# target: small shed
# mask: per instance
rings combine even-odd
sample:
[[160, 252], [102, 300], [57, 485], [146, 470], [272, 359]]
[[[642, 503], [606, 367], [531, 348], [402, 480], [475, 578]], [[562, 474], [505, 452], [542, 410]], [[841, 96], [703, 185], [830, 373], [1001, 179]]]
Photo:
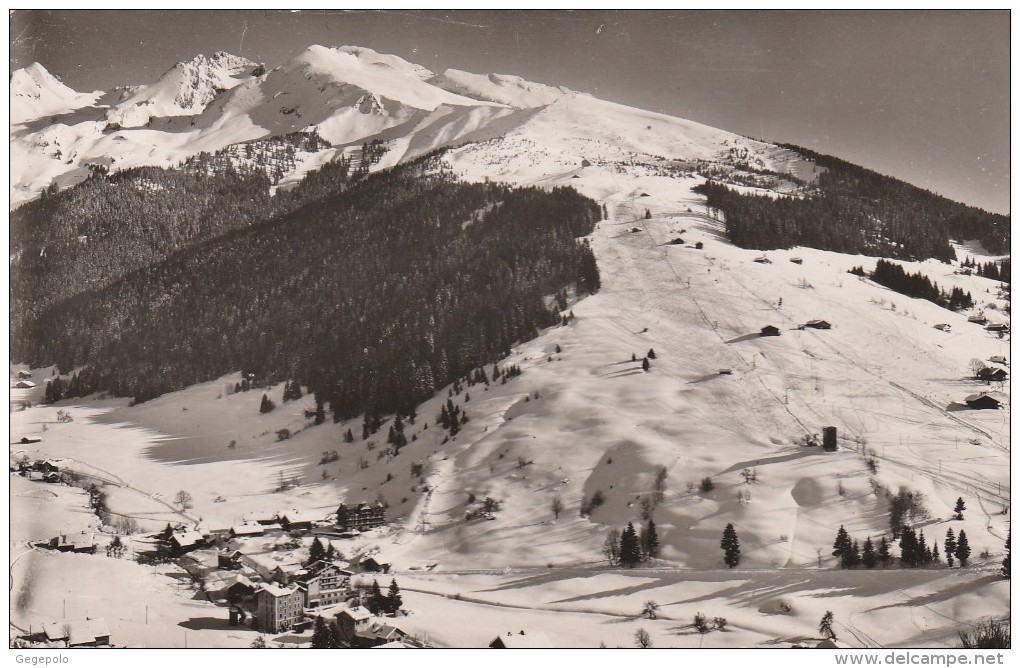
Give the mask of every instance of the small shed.
[[988, 322], [986, 318], [982, 315], [972, 315], [968, 317], [968, 322], [984, 325]]
[[21, 371], [18, 371], [17, 375], [19, 379], [25, 379], [33, 377], [33, 374], [29, 372], [24, 370], [19, 370]]
[[293, 510], [280, 514], [280, 520], [283, 526], [286, 530], [301, 529], [309, 529], [314, 525], [316, 518], [303, 512]]
[[780, 330], [776, 327], [771, 325], [767, 325], [762, 327], [760, 331], [760, 336], [764, 337], [769, 336], [780, 336]]
[[792, 257], [791, 259], [790, 257], [790, 262], [794, 263], [799, 265], [803, 263], [803, 260], [799, 257]]
[[837, 428], [834, 426], [823, 427], [823, 449], [827, 451], [835, 451], [838, 449], [837, 436]]
[[256, 523], [244, 523], [246, 524], [236, 525], [231, 527], [230, 532], [231, 537], [239, 537], [260, 536], [265, 533], [265, 529], [263, 525]]
[[170, 536], [169, 541], [171, 552], [174, 556], [179, 556], [204, 545], [206, 542], [202, 534], [196, 531], [187, 531], [179, 533], [175, 532]]
[[1001, 323], [992, 323], [985, 326], [986, 331], [998, 332], [1005, 332], [1009, 331], [1009, 326]]
[[814, 320], [810, 320], [804, 325], [807, 327], [817, 329], [822, 329], [826, 330], [831, 329], [832, 325], [828, 322], [824, 320], [816, 319]]
[[94, 619], [88, 619], [82, 620], [53, 622], [43, 625], [45, 635], [48, 641], [65, 641], [68, 647], [94, 647], [110, 645], [110, 632], [105, 620], [100, 618]]
[[538, 632], [526, 633], [522, 630], [516, 633], [512, 632], [508, 632], [504, 635], [497, 636], [488, 644], [489, 648], [506, 649], [524, 648], [531, 649], [552, 649], [556, 647], [544, 633]]
[[34, 382], [27, 380], [19, 380], [15, 385], [16, 388], [21, 389], [32, 389], [36, 387], [36, 385]]
[[991, 356], [988, 360], [989, 362], [998, 364], [1007, 365], [1007, 358], [1003, 356], [995, 355], [997, 356]]
[[947, 333], [951, 331], [951, 325], [944, 323], [940, 323], [935, 325], [934, 324], [934, 328]]
[[755, 264], [756, 263], [765, 264], [771, 264], [771, 261], [765, 256], [760, 256], [754, 259]]

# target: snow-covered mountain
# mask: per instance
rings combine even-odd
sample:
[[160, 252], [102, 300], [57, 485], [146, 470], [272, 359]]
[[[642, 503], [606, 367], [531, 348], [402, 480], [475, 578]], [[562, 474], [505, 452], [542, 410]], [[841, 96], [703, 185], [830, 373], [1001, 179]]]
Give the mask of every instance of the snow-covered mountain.
[[36, 65], [14, 73], [12, 80], [12, 206], [33, 198], [52, 183], [62, 188], [84, 179], [92, 163], [115, 170], [141, 165], [171, 166], [203, 151], [212, 153], [234, 144], [301, 131], [315, 131], [333, 147], [315, 155], [300, 156], [290, 182], [349, 147], [375, 140], [386, 142], [387, 153], [379, 168], [410, 159], [440, 147], [516, 136], [526, 150], [515, 153], [514, 162], [499, 166], [499, 177], [511, 176], [516, 163], [539, 161], [553, 169], [602, 160], [700, 160], [734, 162], [734, 156], [764, 168], [788, 172], [789, 155], [768, 145], [695, 123], [599, 100], [564, 88], [532, 83], [512, 75], [481, 75], [450, 69], [439, 75], [403, 59], [364, 48], [313, 46], [270, 72], [251, 61], [222, 52], [176, 64], [153, 84], [113, 89], [105, 94], [77, 94]]

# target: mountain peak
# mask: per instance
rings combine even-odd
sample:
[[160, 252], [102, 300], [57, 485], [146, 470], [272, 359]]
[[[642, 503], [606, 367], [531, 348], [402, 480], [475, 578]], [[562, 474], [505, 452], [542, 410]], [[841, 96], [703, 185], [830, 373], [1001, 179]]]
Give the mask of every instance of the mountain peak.
[[69, 111], [91, 103], [98, 94], [82, 94], [65, 85], [59, 78], [51, 73], [40, 63], [34, 62], [24, 68], [16, 70], [10, 74], [11, 116], [11, 123], [20, 123], [47, 115]]

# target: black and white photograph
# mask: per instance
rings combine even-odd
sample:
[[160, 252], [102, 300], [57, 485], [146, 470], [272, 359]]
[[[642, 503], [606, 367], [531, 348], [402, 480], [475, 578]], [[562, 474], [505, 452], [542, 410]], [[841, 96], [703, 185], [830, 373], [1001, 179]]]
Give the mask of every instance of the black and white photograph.
[[808, 665], [937, 663], [1002, 665], [1011, 653], [1010, 10], [119, 9], [9, 11], [9, 646], [22, 663], [46, 656], [103, 661], [84, 648], [243, 650], [240, 661], [273, 661], [254, 649], [438, 649], [431, 661], [477, 663], [469, 649], [680, 649], [659, 659]]

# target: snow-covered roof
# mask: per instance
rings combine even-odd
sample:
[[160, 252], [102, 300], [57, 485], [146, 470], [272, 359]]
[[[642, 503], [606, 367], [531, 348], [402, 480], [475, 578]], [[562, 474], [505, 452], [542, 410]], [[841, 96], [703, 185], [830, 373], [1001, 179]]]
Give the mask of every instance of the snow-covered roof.
[[175, 533], [171, 536], [170, 540], [182, 547], [196, 545], [204, 540], [203, 536], [200, 532], [194, 531], [185, 531], [187, 532]]
[[65, 620], [49, 623], [43, 625], [44, 632], [48, 640], [67, 640], [69, 646], [93, 643], [99, 638], [108, 638], [111, 634], [105, 620], [98, 618], [96, 619], [75, 620], [73, 621]]
[[383, 644], [374, 646], [373, 649], [418, 649], [412, 645], [399, 641], [392, 641]]
[[267, 593], [274, 597], [278, 597], [287, 596], [298, 592], [298, 588], [286, 588], [271, 584], [263, 584], [259, 590]]
[[373, 616], [371, 612], [362, 606], [356, 606], [356, 607], [343, 610], [337, 614], [345, 614], [350, 617], [355, 621], [365, 621]]
[[265, 531], [264, 527], [259, 524], [249, 524], [236, 525], [231, 527], [231, 532], [235, 535], [263, 535]]
[[321, 519], [302, 511], [293, 510], [279, 514], [280, 519], [287, 523], [312, 523]]

